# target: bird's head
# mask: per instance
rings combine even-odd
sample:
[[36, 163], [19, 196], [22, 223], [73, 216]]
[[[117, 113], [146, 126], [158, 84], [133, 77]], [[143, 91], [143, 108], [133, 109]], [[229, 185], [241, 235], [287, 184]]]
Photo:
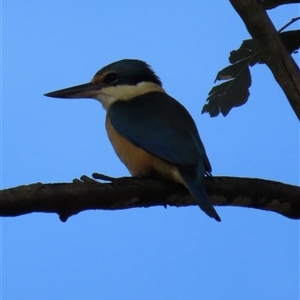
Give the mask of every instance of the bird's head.
[[124, 59], [105, 66], [96, 73], [91, 82], [52, 92], [45, 94], [45, 96], [59, 98], [92, 98], [100, 101], [106, 109], [114, 102], [119, 100], [123, 101], [130, 100], [136, 97], [152, 91], [157, 91], [164, 92], [161, 81], [148, 64], [143, 61], [135, 59]]

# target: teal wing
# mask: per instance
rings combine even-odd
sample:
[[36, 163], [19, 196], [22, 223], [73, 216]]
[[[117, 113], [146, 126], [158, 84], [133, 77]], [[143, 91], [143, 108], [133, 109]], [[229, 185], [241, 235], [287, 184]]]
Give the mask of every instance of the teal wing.
[[113, 104], [108, 112], [112, 124], [116, 131], [135, 145], [160, 158], [174, 164], [182, 167], [203, 165], [205, 171], [211, 172], [211, 167], [194, 121], [186, 109], [177, 101], [165, 93], [159, 92], [152, 92], [135, 98], [130, 101], [118, 101]]

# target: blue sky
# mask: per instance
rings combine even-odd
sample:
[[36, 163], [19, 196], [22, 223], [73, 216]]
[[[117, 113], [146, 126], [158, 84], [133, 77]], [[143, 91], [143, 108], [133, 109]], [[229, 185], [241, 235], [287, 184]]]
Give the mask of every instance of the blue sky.
[[[212, 164], [214, 175], [262, 178], [299, 185], [299, 123], [284, 95], [267, 67], [261, 64], [251, 69], [253, 81], [250, 98], [245, 106], [234, 110], [226, 117], [211, 118], [207, 115], [201, 115], [201, 110], [218, 71], [228, 64], [228, 52], [239, 47], [243, 39], [250, 38], [244, 25], [228, 1], [209, 2], [193, 1], [40, 1], [19, 1], [2, 2], [2, 182], [2, 189], [37, 182], [70, 182], [75, 178], [97, 172], [113, 176], [128, 176], [128, 172], [115, 155], [106, 135], [104, 127], [105, 113], [98, 102], [90, 100], [68, 100], [45, 98], [44, 93], [89, 81], [99, 68], [121, 58], [136, 58], [146, 60], [161, 78], [165, 89], [188, 108], [195, 120]], [[275, 213], [243, 208], [216, 207], [223, 221], [218, 223], [207, 217], [196, 206], [185, 208], [154, 208], [117, 211], [88, 211], [72, 217], [65, 223], [60, 222], [56, 214], [32, 214], [14, 218], [1, 218], [1, 299], [266, 299], [299, 299], [299, 222], [285, 218]], [[269, 12], [278, 29], [299, 14], [299, 5], [290, 5]], [[299, 22], [289, 28], [299, 28]]]

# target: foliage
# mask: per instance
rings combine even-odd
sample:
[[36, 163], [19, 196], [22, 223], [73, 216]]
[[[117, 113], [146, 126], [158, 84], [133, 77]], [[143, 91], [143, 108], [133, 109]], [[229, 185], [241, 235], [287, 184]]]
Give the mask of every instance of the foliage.
[[[231, 109], [243, 105], [247, 102], [250, 95], [251, 78], [250, 67], [252, 67], [258, 63], [265, 63], [258, 54], [255, 41], [253, 39], [249, 39], [243, 41], [239, 49], [231, 51], [229, 57], [229, 61], [231, 65], [227, 66], [219, 71], [214, 82], [219, 81], [226, 81], [213, 87], [208, 94], [207, 103], [203, 106], [202, 113], [209, 113], [211, 117], [218, 116], [220, 112], [224, 117], [227, 116]], [[295, 18], [278, 31], [284, 45], [290, 54], [297, 53], [300, 46], [300, 30], [293, 30], [284, 32], [280, 32], [294, 22], [300, 19], [299, 17]], [[269, 9], [283, 4], [292, 3], [300, 3], [300, 1], [280, 1], [264, 1], [264, 6]]]

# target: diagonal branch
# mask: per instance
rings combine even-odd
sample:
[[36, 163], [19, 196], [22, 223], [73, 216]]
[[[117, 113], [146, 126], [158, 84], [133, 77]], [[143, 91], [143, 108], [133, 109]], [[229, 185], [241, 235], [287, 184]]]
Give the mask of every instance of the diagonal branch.
[[[153, 179], [126, 177], [115, 179], [110, 183], [101, 183], [82, 177], [84, 182], [76, 180], [72, 183], [43, 184], [39, 183], [7, 189], [0, 191], [0, 216], [16, 216], [36, 212], [58, 213], [63, 222], [69, 217], [82, 211], [94, 209], [115, 210], [141, 207], [160, 206], [189, 206], [195, 204], [188, 191], [181, 185]], [[300, 188], [298, 187], [272, 181], [258, 179], [227, 177], [214, 177], [214, 182], [206, 178], [205, 187], [214, 204], [222, 206], [236, 206], [256, 208], [276, 212], [292, 219], [300, 219]]]
[[268, 66], [272, 72], [276, 80], [282, 89], [290, 103], [298, 119], [300, 120], [300, 75], [299, 68], [285, 47], [279, 35], [267, 14], [261, 2], [256, 0], [230, 0], [232, 5], [244, 22], [249, 32], [255, 41], [257, 50], [260, 56]]

